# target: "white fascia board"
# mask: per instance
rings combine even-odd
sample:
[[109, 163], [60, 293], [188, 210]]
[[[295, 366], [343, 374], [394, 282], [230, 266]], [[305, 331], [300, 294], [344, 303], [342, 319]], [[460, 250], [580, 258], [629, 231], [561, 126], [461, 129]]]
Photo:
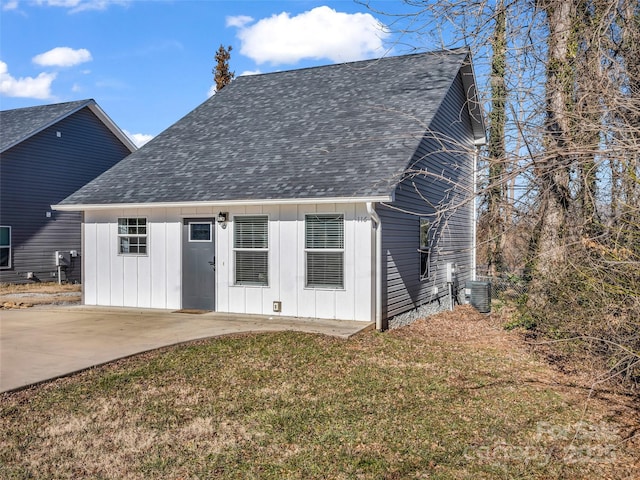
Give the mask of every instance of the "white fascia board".
[[483, 114], [477, 90], [476, 76], [471, 53], [469, 52], [461, 67], [460, 71], [467, 100], [467, 105], [472, 124], [474, 135], [474, 146], [481, 146], [487, 144], [486, 133], [486, 128]]
[[328, 204], [362, 203], [371, 202], [389, 202], [393, 200], [391, 195], [367, 197], [342, 197], [320, 198], [290, 199], [266, 199], [244, 200], [216, 201], [194, 202], [158, 202], [154, 203], [98, 204], [56, 205], [51, 205], [51, 209], [59, 211], [78, 211], [120, 209], [172, 208], [209, 207], [226, 207], [256, 205], [283, 205]]

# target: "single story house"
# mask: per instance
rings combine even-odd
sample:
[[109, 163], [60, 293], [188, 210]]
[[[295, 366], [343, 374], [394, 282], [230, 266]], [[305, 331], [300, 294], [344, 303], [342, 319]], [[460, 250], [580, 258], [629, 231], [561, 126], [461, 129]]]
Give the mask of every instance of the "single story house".
[[476, 150], [486, 139], [469, 50], [464, 49], [398, 56], [282, 72], [240, 77], [111, 169], [53, 207], [58, 211], [84, 211], [84, 303], [92, 305], [212, 310], [226, 312], [374, 321], [381, 330], [396, 318], [430, 302], [439, 302], [449, 291], [447, 264], [456, 268], [459, 285], [473, 276], [475, 244], [474, 177]]
[[136, 146], [129, 139], [92, 99], [0, 111], [0, 282], [15, 283], [43, 280], [81, 281], [81, 230], [82, 214], [74, 211], [51, 211], [51, 205], [59, 202], [136, 150]]

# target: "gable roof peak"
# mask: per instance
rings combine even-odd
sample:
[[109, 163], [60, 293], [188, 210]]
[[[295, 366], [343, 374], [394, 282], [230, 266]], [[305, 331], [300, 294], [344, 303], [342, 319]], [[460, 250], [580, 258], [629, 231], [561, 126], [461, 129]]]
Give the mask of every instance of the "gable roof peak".
[[99, 106], [93, 98], [74, 101], [41, 105], [0, 111], [0, 152], [3, 152], [26, 140], [31, 137], [79, 111], [84, 108], [89, 108], [110, 131], [132, 152], [138, 149], [129, 138], [106, 114]]

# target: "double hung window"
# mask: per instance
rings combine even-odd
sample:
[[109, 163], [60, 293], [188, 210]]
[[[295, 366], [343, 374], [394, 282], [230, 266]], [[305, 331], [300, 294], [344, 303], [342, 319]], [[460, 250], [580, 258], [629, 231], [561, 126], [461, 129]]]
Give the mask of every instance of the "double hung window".
[[0, 268], [6, 269], [11, 267], [11, 226], [0, 226]]
[[235, 285], [245, 285], [268, 286], [268, 217], [261, 215], [246, 216], [235, 216], [233, 221], [234, 227], [234, 239], [233, 243], [235, 259]]
[[124, 255], [147, 255], [147, 219], [142, 217], [131, 217], [129, 218], [118, 218], [118, 253]]
[[431, 233], [431, 224], [429, 220], [425, 218], [420, 218], [419, 229], [419, 235], [420, 273], [420, 279], [423, 280], [427, 279], [430, 275], [430, 255]]
[[344, 214], [309, 214], [305, 216], [305, 244], [306, 266], [306, 286], [313, 288], [344, 288]]

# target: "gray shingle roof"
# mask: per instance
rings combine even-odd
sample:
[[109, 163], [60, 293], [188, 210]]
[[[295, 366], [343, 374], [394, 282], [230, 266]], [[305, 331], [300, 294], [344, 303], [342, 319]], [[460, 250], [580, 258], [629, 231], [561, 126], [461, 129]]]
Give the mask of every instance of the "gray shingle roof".
[[240, 77], [117, 165], [63, 201], [60, 205], [89, 205], [206, 202], [377, 197], [389, 196], [469, 53], [461, 50], [452, 52], [433, 52], [251, 76]]
[[64, 118], [70, 114], [94, 102], [93, 100], [81, 100], [70, 102], [0, 111], [0, 153], [8, 149]]

